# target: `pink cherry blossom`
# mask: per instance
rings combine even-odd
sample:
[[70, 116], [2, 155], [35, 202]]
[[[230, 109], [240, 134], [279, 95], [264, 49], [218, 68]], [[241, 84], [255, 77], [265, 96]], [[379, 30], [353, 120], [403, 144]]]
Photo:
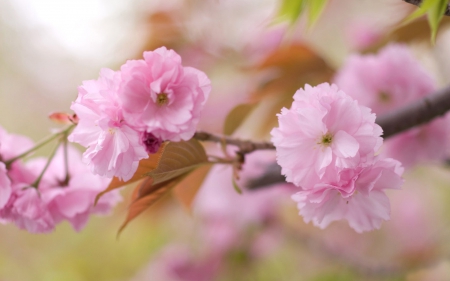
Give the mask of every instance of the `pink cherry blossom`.
[[134, 278], [131, 280], [153, 280], [176, 281], [207, 281], [216, 280], [218, 274], [220, 269], [221, 263], [220, 257], [207, 253], [201, 256], [195, 255], [192, 250], [185, 246], [172, 244], [164, 248], [147, 267]]
[[436, 89], [436, 83], [414, 57], [406, 46], [400, 45], [389, 45], [383, 49], [376, 55], [352, 55], [339, 71], [335, 78], [335, 83], [344, 91], [362, 105], [370, 107], [374, 113], [379, 114], [392, 110], [400, 106], [424, 96], [432, 92]]
[[[10, 207], [13, 194], [13, 189], [18, 189], [13, 187], [14, 186], [23, 182], [28, 182], [32, 179], [31, 175], [24, 170], [23, 164], [19, 159], [11, 164], [7, 171], [6, 166], [3, 162], [0, 162], [0, 213], [3, 212], [1, 208], [7, 208], [7, 204]], [[0, 126], [0, 160], [6, 161], [19, 155], [33, 147], [33, 141], [27, 137], [15, 134], [10, 134]], [[22, 223], [23, 226], [26, 223]], [[35, 228], [39, 230], [39, 227]]]
[[[68, 151], [68, 163], [69, 181], [63, 182], [66, 176], [65, 163], [63, 149], [59, 149], [43, 178], [39, 187], [41, 193], [41, 197], [56, 224], [67, 219], [76, 231], [80, 231], [85, 225], [92, 214], [107, 214], [117, 203], [121, 201], [121, 197], [117, 191], [110, 192], [101, 197], [96, 207], [94, 201], [97, 194], [105, 189], [110, 181], [106, 178], [97, 176], [89, 172], [87, 166], [82, 163], [80, 153], [69, 146]], [[41, 171], [46, 159], [40, 158], [29, 161], [28, 166], [35, 171]]]
[[306, 85], [305, 90], [301, 89], [294, 94], [294, 101], [290, 109], [283, 108], [281, 114], [278, 113], [279, 127], [272, 129], [272, 141], [276, 147], [278, 164], [282, 167], [282, 174], [286, 175], [286, 180], [302, 187], [315, 185], [327, 173], [335, 174], [335, 168], [349, 168], [356, 167], [363, 161], [373, 158], [374, 154], [382, 144], [381, 129], [375, 122], [375, 114], [371, 113], [370, 109], [360, 105], [342, 91], [335, 85], [325, 83], [314, 87]]
[[172, 50], [161, 47], [154, 51], [144, 52], [144, 60], [131, 60], [121, 67], [121, 85], [119, 91], [119, 98], [123, 108], [125, 120], [129, 123], [151, 133], [155, 136], [164, 140], [178, 141], [192, 138], [199, 120], [202, 108], [205, 103], [211, 88], [209, 79], [204, 73], [194, 68], [182, 66], [180, 56]]
[[119, 73], [108, 69], [102, 69], [99, 80], [85, 81], [79, 88], [79, 94], [77, 100], [72, 103], [71, 109], [75, 111], [80, 121], [77, 126], [69, 137], [70, 141], [79, 143], [88, 148], [83, 155], [83, 160], [90, 168], [93, 173], [111, 178], [115, 176], [125, 181], [129, 180], [134, 174], [138, 166], [139, 160], [149, 157], [140, 141], [140, 133], [124, 121], [121, 108], [118, 102], [117, 89], [120, 82], [120, 77]]
[[[288, 196], [291, 192], [292, 185], [287, 183], [277, 184], [271, 187], [267, 187], [256, 190], [247, 190], [247, 182], [251, 179], [262, 175], [267, 167], [275, 160], [275, 153], [272, 151], [258, 151], [246, 156], [246, 161], [240, 174], [241, 178], [237, 183], [242, 189], [243, 194], [238, 194], [234, 188], [232, 182], [232, 167], [221, 165], [215, 165], [210, 171], [203, 183], [194, 201], [194, 213], [203, 220], [203, 234], [207, 245], [214, 247], [215, 251], [222, 254], [234, 247], [241, 241], [243, 233], [253, 226], [263, 226], [267, 223], [274, 220], [278, 207]], [[264, 252], [262, 246], [267, 249], [269, 245], [263, 245], [259, 244], [254, 247], [254, 252]], [[254, 238], [256, 244], [260, 233], [257, 233]], [[268, 230], [264, 227], [264, 231]]]
[[390, 207], [389, 200], [384, 191], [386, 189], [399, 189], [403, 182], [401, 176], [403, 172], [400, 162], [389, 158], [384, 159], [375, 159], [373, 163], [369, 165], [339, 170], [336, 177], [325, 178], [312, 186], [305, 186], [304, 190], [298, 192], [292, 196], [292, 199], [297, 202], [299, 212], [304, 218], [305, 222], [313, 221], [314, 225], [324, 228], [332, 222], [337, 220], [346, 219], [351, 227], [358, 232], [368, 231], [379, 228], [383, 220], [389, 220], [390, 216]]
[[55, 221], [48, 210], [46, 202], [44, 202], [35, 188], [31, 188], [26, 184], [18, 184], [13, 187], [13, 192], [8, 202], [4, 208], [0, 210], [0, 217], [4, 220], [15, 223], [17, 227], [26, 230], [31, 233], [47, 233], [53, 231], [55, 226]]
[[11, 222], [16, 224], [19, 228], [24, 229], [32, 233], [44, 233], [51, 232], [57, 224], [64, 220], [68, 220], [77, 231], [82, 230], [91, 214], [106, 214], [122, 199], [117, 191], [108, 193], [100, 199], [97, 205], [93, 206], [96, 195], [107, 187], [108, 179], [90, 173], [87, 166], [81, 162], [81, 156], [75, 149], [68, 147], [68, 170], [69, 174], [68, 181], [65, 183], [66, 169], [63, 149], [59, 149], [36, 188], [32, 186], [42, 171], [47, 162], [45, 158], [32, 159], [25, 164], [18, 165], [12, 178], [12, 192], [6, 204], [0, 210], [0, 219], [4, 222]]
[[0, 209], [4, 207], [8, 201], [12, 193], [11, 182], [7, 174], [7, 172], [6, 167], [4, 163], [0, 162]]
[[9, 133], [0, 126], [0, 160], [6, 161], [14, 157], [19, 155], [24, 152], [33, 147], [33, 141], [25, 136], [14, 134]]

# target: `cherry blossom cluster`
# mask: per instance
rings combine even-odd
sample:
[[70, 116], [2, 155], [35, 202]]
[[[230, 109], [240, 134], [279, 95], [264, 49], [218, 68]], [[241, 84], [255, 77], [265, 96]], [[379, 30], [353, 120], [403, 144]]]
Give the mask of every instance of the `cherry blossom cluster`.
[[193, 137], [199, 120], [201, 111], [208, 97], [211, 88], [209, 79], [203, 72], [191, 67], [183, 67], [181, 57], [172, 50], [163, 47], [143, 53], [144, 60], [129, 60], [117, 71], [103, 68], [97, 80], [84, 81], [80, 87], [78, 97], [71, 107], [79, 119], [78, 125], [69, 137], [69, 141], [76, 142], [88, 148], [83, 155], [83, 160], [94, 174], [109, 177], [115, 176], [125, 181], [130, 180], [137, 168], [140, 160], [148, 157], [148, 153], [155, 153], [163, 141], [173, 141], [188, 140]]
[[68, 221], [77, 232], [84, 227], [91, 214], [107, 214], [122, 199], [118, 192], [111, 192], [100, 199], [97, 205], [93, 207], [94, 197], [108, 186], [108, 179], [93, 175], [81, 161], [81, 155], [74, 149], [61, 144], [51, 160], [40, 157], [24, 162], [19, 157], [35, 147], [33, 142], [26, 137], [7, 133], [4, 129], [0, 127], [0, 222], [4, 224], [13, 223], [18, 227], [33, 233], [44, 233], [52, 231], [59, 222]]
[[277, 151], [277, 160], [287, 181], [302, 189], [292, 196], [306, 222], [312, 221], [317, 226], [324, 228], [332, 221], [346, 219], [352, 228], [359, 232], [368, 231], [380, 227], [382, 220], [389, 220], [390, 210], [389, 200], [385, 194], [385, 189], [397, 189], [401, 187], [403, 169], [399, 161], [389, 158], [383, 159], [376, 155], [382, 144], [382, 129], [375, 122], [375, 116], [370, 109], [359, 104], [335, 85], [325, 83], [314, 87], [307, 85], [295, 93], [291, 109], [283, 108], [278, 116], [279, 126], [271, 131], [272, 139]]

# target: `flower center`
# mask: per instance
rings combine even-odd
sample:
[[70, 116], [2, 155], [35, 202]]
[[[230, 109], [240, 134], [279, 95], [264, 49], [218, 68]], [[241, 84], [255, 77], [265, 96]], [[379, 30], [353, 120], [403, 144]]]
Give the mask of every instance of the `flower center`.
[[379, 100], [383, 103], [389, 103], [391, 101], [391, 97], [388, 93], [384, 92], [380, 92], [379, 95]]
[[167, 104], [169, 102], [168, 95], [165, 93], [161, 93], [157, 95], [157, 97], [156, 102], [158, 106], [162, 106]]
[[324, 135], [323, 135], [321, 139], [321, 142], [318, 144], [321, 144], [325, 146], [329, 146], [332, 142], [333, 138], [332, 134], [328, 133]]

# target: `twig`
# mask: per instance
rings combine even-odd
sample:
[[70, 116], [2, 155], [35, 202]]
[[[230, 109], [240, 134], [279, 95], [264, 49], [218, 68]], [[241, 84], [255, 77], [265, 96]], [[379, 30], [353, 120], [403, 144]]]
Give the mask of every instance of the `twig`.
[[[413, 5], [419, 6], [420, 7], [421, 3], [422, 5], [423, 0], [403, 0], [403, 1]], [[450, 16], [450, 4], [448, 4], [446, 9], [445, 14], [446, 16]]]

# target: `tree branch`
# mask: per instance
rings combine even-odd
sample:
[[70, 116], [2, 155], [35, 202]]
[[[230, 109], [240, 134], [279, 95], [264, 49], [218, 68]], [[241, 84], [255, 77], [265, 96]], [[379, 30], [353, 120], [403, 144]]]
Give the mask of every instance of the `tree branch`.
[[[385, 139], [399, 133], [432, 120], [435, 118], [443, 115], [450, 110], [450, 86], [449, 86], [427, 96], [422, 99], [409, 104], [394, 111], [380, 116], [376, 119], [376, 123], [382, 127], [383, 131], [383, 138]], [[257, 150], [270, 150], [275, 149], [274, 145], [269, 142], [256, 142], [249, 140], [243, 140], [234, 138], [227, 136], [222, 136], [202, 131], [195, 132], [194, 138], [201, 141], [207, 141], [220, 143], [237, 146], [242, 154], [247, 154]]]
[[[403, 1], [413, 5], [419, 6], [420, 7], [421, 3], [422, 5], [423, 0], [403, 0]], [[450, 4], [448, 4], [446, 9], [445, 14], [446, 16], [450, 16]]]
[[383, 129], [383, 136], [385, 139], [401, 132], [430, 121], [435, 118], [443, 115], [450, 110], [450, 87], [446, 87], [422, 99], [407, 105], [389, 113], [383, 115], [377, 118], [376, 121]]
[[[383, 131], [383, 138], [385, 139], [419, 125], [421, 125], [443, 115], [450, 110], [450, 86], [427, 96], [422, 99], [406, 105], [392, 112], [382, 115], [376, 119], [376, 123], [382, 127]], [[269, 142], [255, 142], [248, 140], [241, 140], [226, 136], [221, 136], [206, 132], [199, 131], [194, 136], [197, 140], [214, 142], [237, 146], [242, 155], [258, 150], [270, 150], [275, 149], [274, 145]], [[284, 176], [281, 175], [281, 168], [274, 163], [274, 165], [270, 165], [262, 177], [251, 180], [248, 184], [248, 189], [256, 189], [271, 185], [275, 183], [284, 181]]]

